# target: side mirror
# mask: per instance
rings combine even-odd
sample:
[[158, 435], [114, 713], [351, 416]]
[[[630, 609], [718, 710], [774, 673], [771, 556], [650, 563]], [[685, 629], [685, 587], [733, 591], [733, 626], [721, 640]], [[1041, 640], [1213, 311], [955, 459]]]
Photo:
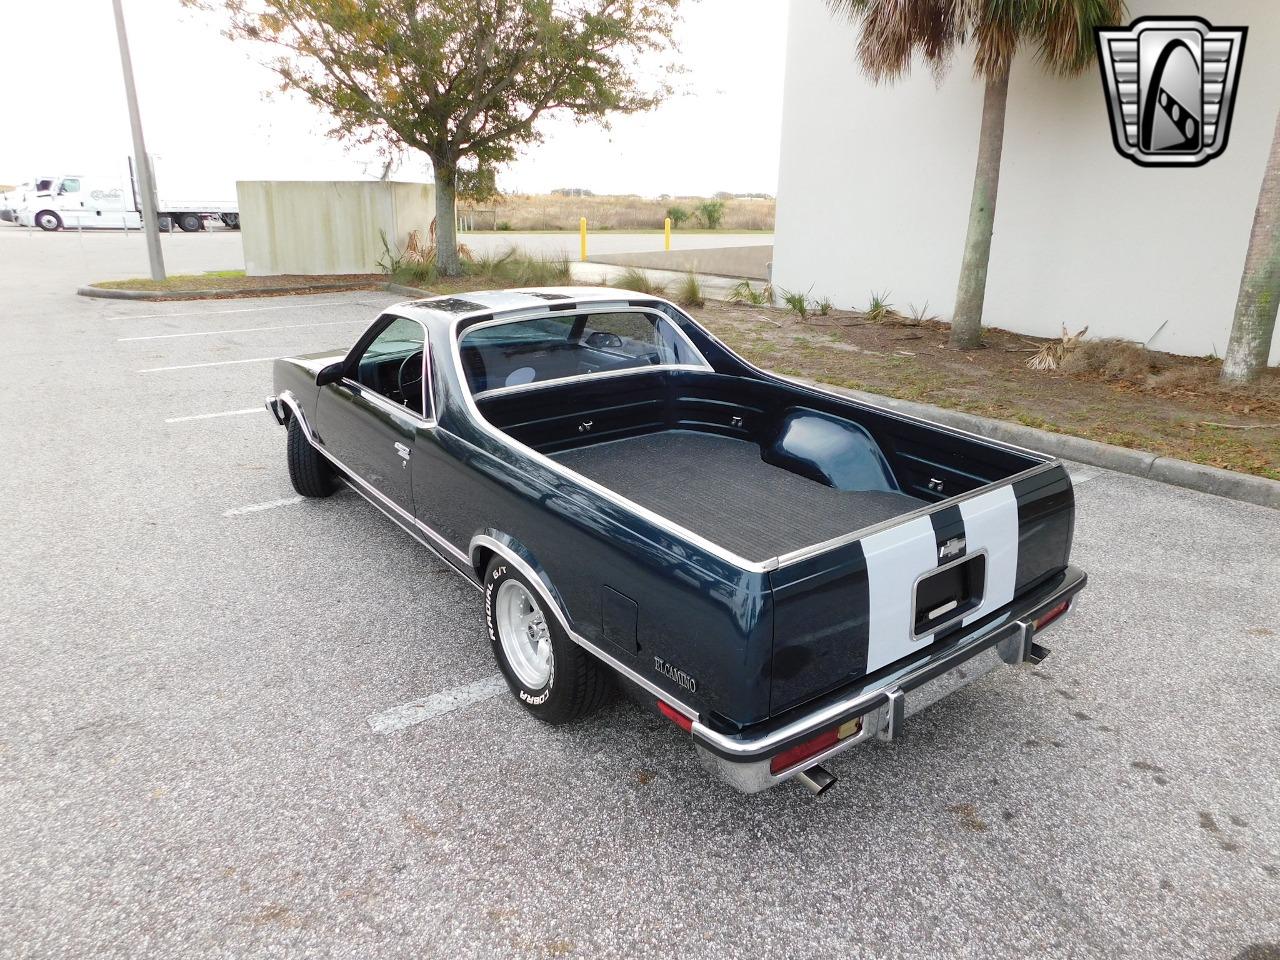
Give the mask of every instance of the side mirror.
[[319, 371], [316, 376], [316, 384], [320, 387], [340, 381], [344, 375], [344, 368], [345, 364], [342, 360], [326, 366]]

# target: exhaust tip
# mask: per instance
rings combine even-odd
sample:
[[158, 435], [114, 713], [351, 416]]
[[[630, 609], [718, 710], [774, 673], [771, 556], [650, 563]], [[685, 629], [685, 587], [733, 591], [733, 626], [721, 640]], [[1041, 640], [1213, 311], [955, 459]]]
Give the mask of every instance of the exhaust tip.
[[1034, 642], [1030, 642], [1025, 661], [1032, 665], [1037, 665], [1043, 662], [1050, 654], [1050, 649]]
[[816, 765], [807, 769], [799, 771], [792, 777], [815, 795], [820, 795], [836, 784], [837, 778], [821, 765]]

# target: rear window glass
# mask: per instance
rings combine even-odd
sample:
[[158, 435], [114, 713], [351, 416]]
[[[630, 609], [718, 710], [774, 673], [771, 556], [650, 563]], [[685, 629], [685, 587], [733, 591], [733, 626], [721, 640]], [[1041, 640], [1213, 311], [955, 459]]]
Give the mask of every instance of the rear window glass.
[[618, 370], [667, 365], [706, 365], [669, 320], [646, 312], [603, 312], [571, 315], [559, 314], [479, 327], [463, 333], [459, 343], [464, 368], [472, 393]]

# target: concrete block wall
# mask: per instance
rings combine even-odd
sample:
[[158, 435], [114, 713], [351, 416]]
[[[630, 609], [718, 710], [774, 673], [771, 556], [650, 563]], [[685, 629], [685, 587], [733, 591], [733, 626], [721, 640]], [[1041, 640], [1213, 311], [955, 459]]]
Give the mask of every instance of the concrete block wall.
[[383, 257], [382, 232], [395, 249], [403, 249], [411, 230], [419, 230], [425, 243], [434, 212], [434, 187], [429, 184], [379, 181], [238, 181], [237, 186], [246, 272], [250, 277], [286, 274], [315, 275], [378, 272], [377, 261]]

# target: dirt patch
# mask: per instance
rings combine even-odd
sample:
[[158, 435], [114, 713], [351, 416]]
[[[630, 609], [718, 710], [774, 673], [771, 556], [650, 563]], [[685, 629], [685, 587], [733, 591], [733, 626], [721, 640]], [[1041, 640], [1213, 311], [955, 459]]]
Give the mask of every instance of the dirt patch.
[[874, 323], [861, 314], [836, 312], [803, 318], [783, 309], [716, 302], [691, 313], [750, 361], [785, 375], [805, 377], [844, 387], [940, 406], [1163, 455], [1280, 480], [1280, 370], [1268, 370], [1260, 383], [1246, 388], [1228, 388], [1217, 383], [1219, 361], [1164, 354], [1114, 340], [1085, 341], [1056, 371], [1034, 371], [1025, 364], [1047, 341], [996, 329], [985, 330], [983, 349], [959, 352], [947, 346], [948, 328], [940, 322], [891, 317]]
[[284, 275], [257, 277], [246, 276], [243, 271], [215, 271], [196, 275], [172, 275], [161, 281], [144, 278], [104, 281], [91, 284], [94, 288], [172, 294], [172, 299], [181, 299], [196, 294], [214, 293], [219, 296], [252, 296], [294, 294], [341, 289], [367, 289], [384, 285], [388, 279], [380, 274], [300, 275]]

